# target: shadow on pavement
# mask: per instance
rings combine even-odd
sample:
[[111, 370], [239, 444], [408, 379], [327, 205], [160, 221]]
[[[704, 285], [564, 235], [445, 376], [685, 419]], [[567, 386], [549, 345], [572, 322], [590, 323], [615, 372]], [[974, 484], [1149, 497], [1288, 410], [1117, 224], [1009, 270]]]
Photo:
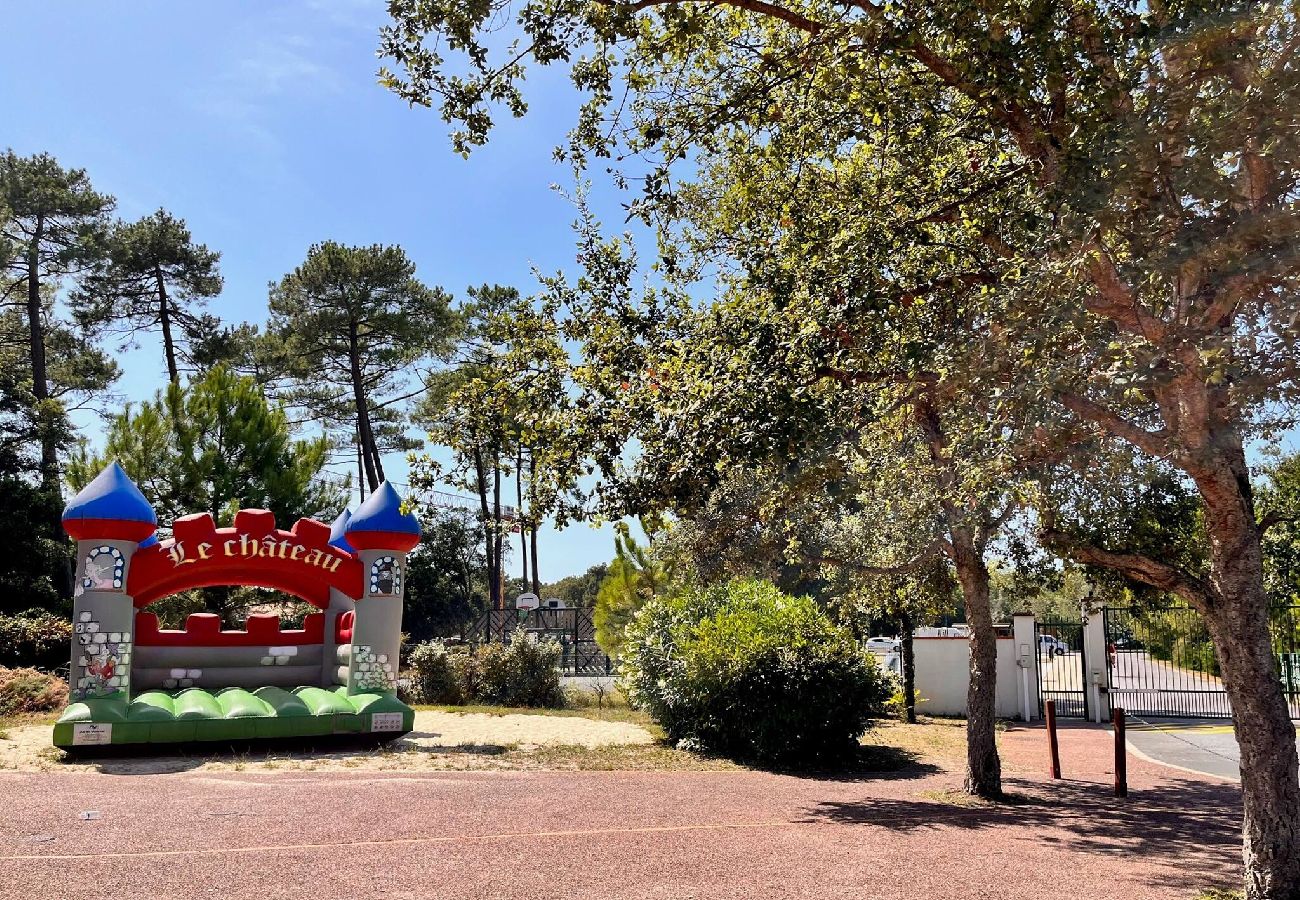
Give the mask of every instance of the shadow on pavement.
[[842, 782], [865, 782], [922, 778], [942, 772], [941, 768], [927, 761], [915, 752], [888, 745], [863, 745], [858, 748], [857, 758], [837, 766], [796, 768], [748, 764], [752, 769], [794, 778]]
[[[1116, 799], [1106, 784], [1065, 780], [1049, 783], [1003, 779], [1011, 802], [964, 804], [958, 801], [873, 798], [855, 802], [824, 802], [809, 810], [807, 822], [826, 821], [909, 833], [939, 827], [973, 830], [1012, 828], [1031, 832], [1033, 841], [1066, 851], [1115, 855], [1144, 855], [1178, 864], [1189, 892], [1201, 889], [1224, 872], [1225, 860], [1238, 861], [1241, 838], [1240, 794], [1234, 786], [1174, 778], [1154, 788], [1131, 793], [1127, 799]], [[1166, 885], [1172, 881], [1170, 871], [1152, 872], [1152, 879]]]

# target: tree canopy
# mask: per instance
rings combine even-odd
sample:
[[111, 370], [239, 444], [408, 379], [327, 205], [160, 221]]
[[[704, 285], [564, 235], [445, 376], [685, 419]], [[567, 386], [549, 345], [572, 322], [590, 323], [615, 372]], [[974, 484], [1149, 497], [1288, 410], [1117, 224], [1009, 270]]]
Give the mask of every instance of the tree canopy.
[[149, 500], [163, 523], [196, 511], [209, 511], [220, 525], [229, 525], [240, 508], [270, 509], [284, 528], [303, 515], [329, 519], [346, 504], [346, 493], [317, 479], [327, 459], [327, 438], [294, 439], [285, 410], [269, 401], [255, 382], [219, 366], [185, 388], [171, 384], [152, 401], [128, 407], [110, 422], [104, 446], [98, 453], [82, 447], [69, 463], [68, 480], [78, 491], [114, 459], [118, 461]]
[[[937, 497], [954, 532], [976, 537], [985, 513], [964, 504], [973, 487], [958, 447], [996, 459], [1080, 460], [1053, 475], [1089, 479], [1086, 459], [1135, 452], [1187, 480], [1201, 505], [1209, 552], [1204, 575], [1161, 553], [1094, 543], [1043, 509], [1041, 540], [1057, 552], [1176, 595], [1203, 614], [1222, 658], [1242, 752], [1247, 897], [1292, 896], [1300, 882], [1300, 847], [1284, 812], [1300, 803], [1294, 736], [1272, 656], [1260, 536], [1278, 520], [1257, 513], [1245, 446], [1294, 422], [1297, 244], [1300, 189], [1295, 8], [1283, 3], [1006, 2], [721, 3], [530, 0], [511, 23], [504, 0], [467, 7], [445, 0], [398, 0], [381, 39], [385, 83], [411, 103], [439, 106], [462, 153], [487, 140], [496, 106], [524, 114], [523, 80], [529, 64], [564, 64], [586, 98], [565, 153], [582, 165], [606, 157], [617, 182], [642, 188], [628, 207], [659, 230], [660, 271], [682, 279], [721, 271], [720, 316], [757, 295], [759, 324], [792, 310], [776, 328], [738, 331], [714, 371], [729, 373], [765, 364], [783, 339], [812, 339], [815, 368], [769, 389], [775, 416], [757, 415], [741, 435], [783, 453], [784, 425], [827, 377], [881, 398], [876, 338], [922, 351], [891, 355], [909, 391], [925, 385], [918, 424], [930, 434], [931, 462], [948, 473]], [[620, 359], [623, 380], [662, 378], [635, 348]], [[598, 279], [608, 277], [609, 252], [586, 260]], [[603, 304], [618, 322], [622, 295], [607, 291]], [[905, 339], [929, 319], [921, 345]], [[513, 44], [495, 32], [518, 27]]]
[[208, 299], [221, 293], [222, 281], [218, 268], [220, 254], [193, 240], [187, 224], [162, 209], [133, 223], [119, 223], [107, 234], [106, 253], [91, 276], [86, 279], [71, 303], [78, 318], [93, 328], [108, 328], [124, 332], [130, 340], [138, 331], [157, 329], [162, 339], [167, 376], [172, 383], [180, 384], [180, 359], [193, 367], [200, 365], [191, 352], [191, 343], [200, 342], [218, 326], [214, 317], [201, 312]]
[[362, 477], [372, 492], [384, 478], [383, 452], [414, 449], [399, 401], [423, 389], [419, 379], [412, 377], [417, 366], [446, 351], [459, 326], [448, 295], [439, 288], [427, 286], [415, 277], [415, 266], [399, 246], [348, 247], [328, 240], [310, 248], [305, 262], [271, 287], [269, 333], [276, 342], [275, 353], [293, 386], [286, 398], [333, 435], [343, 431], [356, 435]]

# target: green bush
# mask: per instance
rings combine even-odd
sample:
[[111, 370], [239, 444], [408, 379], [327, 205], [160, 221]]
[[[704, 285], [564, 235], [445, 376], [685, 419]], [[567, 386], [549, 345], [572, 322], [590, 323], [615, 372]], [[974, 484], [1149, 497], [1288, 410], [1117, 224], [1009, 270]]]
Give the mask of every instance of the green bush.
[[48, 670], [58, 669], [68, 664], [70, 655], [72, 627], [67, 618], [39, 609], [31, 609], [16, 615], [0, 615], [0, 666], [13, 667], [32, 667]]
[[30, 668], [0, 668], [0, 716], [9, 716], [27, 713], [45, 712], [62, 709], [68, 701], [68, 686], [62, 678]]
[[418, 645], [410, 653], [413, 698], [419, 702], [450, 705], [473, 703], [505, 706], [562, 708], [565, 704], [558, 668], [562, 651], [560, 645], [553, 640], [540, 641], [531, 635], [517, 634], [509, 645], [495, 643], [475, 646], [449, 648], [439, 642], [430, 642]]
[[452, 662], [452, 654], [441, 641], [429, 641], [415, 646], [409, 653], [409, 664], [412, 674], [411, 691], [412, 699], [417, 702], [443, 705], [464, 703], [464, 697], [459, 685], [456, 669]]
[[565, 704], [558, 670], [563, 650], [555, 640], [539, 640], [530, 635], [517, 635], [509, 645], [495, 643], [478, 646], [472, 654], [472, 674], [462, 685], [473, 690], [467, 696], [477, 702], [509, 706], [562, 708]]
[[648, 602], [628, 629], [620, 678], [630, 703], [647, 711], [680, 746], [778, 766], [835, 765], [854, 758], [859, 738], [873, 717], [881, 714], [895, 689], [894, 680], [809, 598], [786, 596], [768, 582], [743, 580], [708, 589], [692, 589]]

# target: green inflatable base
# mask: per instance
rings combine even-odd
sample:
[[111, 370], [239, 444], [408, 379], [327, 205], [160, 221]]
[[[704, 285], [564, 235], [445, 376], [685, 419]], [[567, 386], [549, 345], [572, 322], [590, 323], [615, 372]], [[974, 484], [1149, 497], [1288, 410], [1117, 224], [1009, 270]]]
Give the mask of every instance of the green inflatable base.
[[177, 692], [149, 691], [129, 700], [122, 694], [70, 704], [54, 726], [53, 745], [68, 749], [131, 744], [169, 744], [210, 741], [236, 741], [343, 735], [397, 738], [413, 729], [414, 710], [391, 695], [368, 693], [348, 695], [345, 688], [300, 687], [291, 691], [276, 687], [265, 687], [252, 691], [242, 688], [229, 688], [213, 692], [194, 687]]

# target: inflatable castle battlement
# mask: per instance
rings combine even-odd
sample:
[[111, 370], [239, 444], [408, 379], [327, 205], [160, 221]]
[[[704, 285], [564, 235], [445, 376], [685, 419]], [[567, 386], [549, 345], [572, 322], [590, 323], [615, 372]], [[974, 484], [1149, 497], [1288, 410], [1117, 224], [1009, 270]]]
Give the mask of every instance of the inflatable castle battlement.
[[[70, 501], [63, 515], [64, 529], [78, 542], [70, 683], [72, 701], [54, 728], [54, 744], [67, 748], [99, 745], [367, 734], [393, 738], [411, 730], [414, 712], [396, 697], [406, 557], [419, 541], [420, 527], [391, 486], [384, 482], [351, 516], [345, 510], [332, 526], [304, 517], [283, 531], [268, 510], [240, 509], [230, 527], [219, 528], [209, 513], [190, 515], [174, 521], [169, 539], [158, 540], [155, 511], [115, 461]], [[223, 585], [248, 585], [276, 589], [300, 598], [318, 608], [297, 628], [284, 628], [277, 616], [249, 615], [242, 629], [225, 629], [215, 613], [192, 614], [182, 630], [163, 629], [147, 606], [180, 591]]]

